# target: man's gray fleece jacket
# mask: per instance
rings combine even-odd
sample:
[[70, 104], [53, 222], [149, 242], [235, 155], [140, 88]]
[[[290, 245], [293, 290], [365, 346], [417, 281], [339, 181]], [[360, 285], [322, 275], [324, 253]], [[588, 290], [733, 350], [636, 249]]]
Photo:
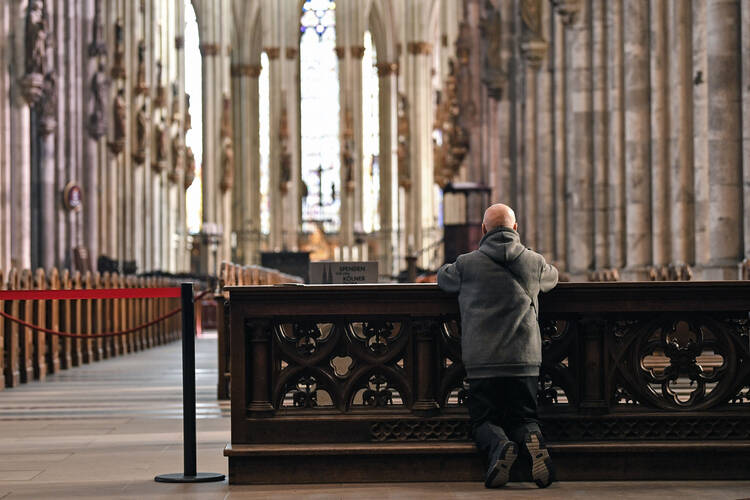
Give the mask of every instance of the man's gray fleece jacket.
[[557, 284], [558, 274], [556, 267], [547, 264], [541, 255], [524, 247], [520, 242], [518, 233], [510, 228], [500, 227], [488, 232], [482, 239], [478, 250], [459, 256], [455, 263], [442, 266], [438, 272], [438, 285], [444, 291], [458, 294], [461, 318], [462, 337], [461, 341], [463, 362], [469, 379], [509, 376], [538, 376], [541, 363], [541, 337], [537, 319], [538, 311], [538, 293], [549, 291]]

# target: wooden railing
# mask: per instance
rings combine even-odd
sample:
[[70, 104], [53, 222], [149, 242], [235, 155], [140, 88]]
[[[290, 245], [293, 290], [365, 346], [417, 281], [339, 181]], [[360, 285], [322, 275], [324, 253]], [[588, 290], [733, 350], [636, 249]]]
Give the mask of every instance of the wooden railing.
[[[232, 441], [224, 453], [229, 457], [230, 482], [308, 482], [481, 479], [483, 468], [471, 440], [460, 351], [460, 326], [456, 299], [432, 285], [362, 285], [358, 286], [228, 287], [232, 338]], [[750, 457], [750, 282], [679, 282], [675, 283], [563, 283], [540, 300], [543, 359], [539, 386], [540, 418], [562, 479], [749, 478], [750, 474], [744, 465]]]
[[[0, 387], [12, 387], [34, 380], [44, 380], [47, 375], [77, 366], [145, 349], [179, 339], [180, 335], [180, 315], [174, 315], [156, 324], [128, 334], [98, 338], [84, 338], [53, 335], [24, 326], [6, 318], [0, 318], [0, 370], [3, 374]], [[123, 331], [149, 322], [180, 306], [179, 298], [148, 298], [114, 299], [45, 300], [0, 300], [0, 310], [29, 324], [64, 333], [91, 334]], [[86, 273], [52, 270], [47, 275], [41, 268], [35, 272], [12, 269], [5, 277], [0, 271], [0, 290], [56, 290], [163, 287], [177, 284], [165, 278], [138, 278], [106, 273]]]
[[258, 266], [245, 266], [225, 262], [221, 264], [220, 279], [220, 293], [215, 296], [217, 321], [216, 325], [218, 340], [217, 345], [218, 353], [218, 372], [217, 399], [229, 399], [230, 382], [231, 378], [230, 367], [229, 308], [227, 303], [228, 295], [224, 290], [226, 286], [267, 285], [282, 284], [301, 284], [305, 281], [300, 277], [291, 275], [276, 270]]

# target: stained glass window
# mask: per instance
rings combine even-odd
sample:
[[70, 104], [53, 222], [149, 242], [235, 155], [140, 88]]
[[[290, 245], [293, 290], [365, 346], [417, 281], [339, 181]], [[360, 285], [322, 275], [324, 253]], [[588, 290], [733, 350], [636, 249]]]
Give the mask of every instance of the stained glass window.
[[259, 87], [259, 126], [260, 174], [260, 227], [261, 233], [266, 235], [270, 233], [270, 211], [269, 188], [270, 179], [269, 170], [270, 142], [270, 109], [269, 104], [270, 100], [269, 91], [269, 61], [266, 52], [261, 52], [261, 72], [258, 83]]
[[336, 41], [335, 26], [335, 0], [306, 0], [302, 6], [300, 48], [301, 140], [301, 175], [308, 192], [302, 203], [302, 231], [311, 232], [315, 221], [321, 222], [325, 232], [337, 232], [340, 226], [339, 210], [340, 202], [339, 92], [338, 61], [334, 50]]
[[366, 233], [380, 230], [379, 212], [378, 208], [380, 192], [379, 153], [379, 80], [376, 67], [377, 55], [370, 31], [366, 31], [364, 38], [364, 56], [362, 60], [363, 146], [363, 228]]

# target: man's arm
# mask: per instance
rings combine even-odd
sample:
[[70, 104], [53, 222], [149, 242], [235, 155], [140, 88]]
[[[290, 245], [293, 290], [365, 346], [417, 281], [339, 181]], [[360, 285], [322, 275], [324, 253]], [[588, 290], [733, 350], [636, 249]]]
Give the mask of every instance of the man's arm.
[[442, 265], [437, 274], [437, 278], [438, 286], [444, 291], [450, 293], [457, 293], [460, 291], [461, 279], [461, 274], [458, 268], [458, 261], [455, 263]]
[[553, 266], [549, 264], [542, 258], [542, 267], [540, 279], [540, 288], [541, 292], [546, 292], [554, 288], [558, 282], [558, 270]]

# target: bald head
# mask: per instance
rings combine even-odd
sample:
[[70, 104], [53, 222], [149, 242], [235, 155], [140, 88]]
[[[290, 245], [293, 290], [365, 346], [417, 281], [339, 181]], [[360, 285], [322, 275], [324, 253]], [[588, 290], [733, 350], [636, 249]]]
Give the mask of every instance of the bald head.
[[482, 225], [483, 233], [486, 233], [498, 227], [504, 227], [516, 230], [517, 228], [515, 213], [512, 208], [504, 204], [497, 203], [492, 205], [485, 211]]

